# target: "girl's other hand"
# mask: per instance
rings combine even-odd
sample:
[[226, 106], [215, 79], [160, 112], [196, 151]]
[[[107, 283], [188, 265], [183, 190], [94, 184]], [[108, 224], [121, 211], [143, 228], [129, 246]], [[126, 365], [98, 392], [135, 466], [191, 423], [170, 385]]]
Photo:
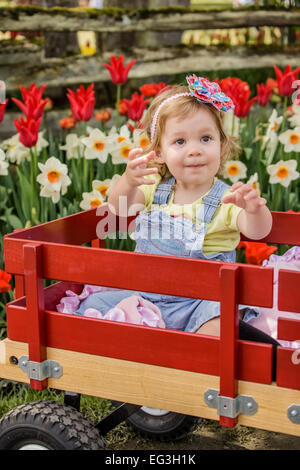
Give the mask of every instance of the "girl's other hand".
[[233, 193], [224, 197], [222, 200], [223, 203], [232, 203], [239, 207], [243, 208], [246, 212], [251, 213], [256, 213], [260, 207], [266, 205], [266, 199], [260, 197], [258, 193], [251, 184], [245, 184], [241, 182], [238, 182], [233, 184], [230, 190]]
[[147, 165], [150, 160], [154, 158], [156, 154], [152, 151], [145, 155], [139, 156], [143, 151], [140, 147], [135, 149], [132, 149], [129, 153], [127, 166], [125, 172], [128, 182], [132, 186], [139, 186], [143, 184], [155, 184], [156, 181], [151, 179], [145, 178], [145, 176], [158, 173], [158, 169], [154, 167], [152, 168], [147, 168]]

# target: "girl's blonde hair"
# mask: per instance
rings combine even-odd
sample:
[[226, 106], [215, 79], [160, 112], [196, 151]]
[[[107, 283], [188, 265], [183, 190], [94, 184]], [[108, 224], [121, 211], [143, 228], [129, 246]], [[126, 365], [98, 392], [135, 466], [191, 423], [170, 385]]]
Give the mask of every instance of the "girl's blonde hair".
[[[151, 140], [151, 128], [154, 116], [156, 111], [163, 101], [167, 100], [173, 96], [182, 93], [188, 93], [190, 89], [186, 86], [177, 86], [163, 91], [156, 96], [152, 102], [143, 119], [141, 124], [144, 132], [146, 131], [150, 144], [145, 150], [145, 154], [153, 150], [159, 153], [161, 138], [165, 129], [167, 119], [175, 117], [184, 119], [193, 114], [203, 107], [211, 112], [220, 133], [221, 147], [221, 162], [218, 174], [222, 177], [224, 166], [226, 161], [237, 156], [240, 150], [236, 138], [228, 135], [224, 128], [224, 112], [217, 110], [212, 104], [201, 102], [191, 95], [179, 96], [166, 102], [161, 108], [159, 112], [152, 141]], [[163, 177], [169, 177], [171, 174], [166, 164], [153, 159], [148, 165], [150, 167], [157, 167], [160, 175]]]

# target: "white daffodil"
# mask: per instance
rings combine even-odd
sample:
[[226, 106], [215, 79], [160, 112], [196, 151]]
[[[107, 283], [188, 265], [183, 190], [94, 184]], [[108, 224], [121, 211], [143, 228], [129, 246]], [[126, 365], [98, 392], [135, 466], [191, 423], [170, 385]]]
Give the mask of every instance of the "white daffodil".
[[[19, 165], [25, 160], [30, 161], [31, 156], [30, 155], [30, 149], [22, 144], [19, 140], [19, 135], [18, 133], [7, 139], [2, 142], [3, 149], [4, 147], [7, 151], [7, 155], [6, 153], [7, 158], [10, 162], [15, 163]], [[38, 139], [36, 145], [36, 149], [39, 154], [43, 149], [49, 145], [48, 141], [43, 137], [43, 131], [38, 133]]]
[[270, 175], [269, 182], [272, 184], [279, 183], [287, 188], [291, 181], [296, 179], [299, 177], [299, 173], [300, 172], [296, 171], [297, 165], [297, 161], [293, 159], [285, 161], [281, 160], [275, 164], [267, 166], [267, 171]]
[[49, 146], [49, 143], [43, 136], [44, 131], [42, 131], [38, 133], [38, 139], [36, 145], [36, 149], [37, 153], [39, 153], [41, 152], [43, 148], [45, 148]]
[[2, 142], [2, 147], [7, 150], [6, 151], [6, 156], [8, 160], [12, 163], [17, 163], [15, 164], [20, 165], [21, 162], [25, 160], [30, 160], [30, 149], [24, 146], [19, 140], [19, 134], [16, 134], [11, 137], [7, 139]]
[[94, 180], [92, 183], [92, 189], [97, 191], [101, 194], [104, 199], [108, 196], [110, 190], [120, 177], [120, 175], [116, 174], [115, 174], [112, 179], [106, 179], [102, 181], [98, 180]]
[[103, 163], [107, 161], [108, 154], [111, 152], [111, 145], [110, 140], [107, 135], [99, 129], [95, 128], [91, 132], [88, 137], [82, 137], [81, 142], [86, 146], [85, 150], [84, 155], [87, 159], [97, 159]]
[[224, 114], [224, 121], [223, 121], [225, 132], [229, 135], [236, 137], [239, 137], [240, 125], [240, 118], [239, 118], [234, 114], [234, 110], [232, 109], [225, 113]]
[[140, 148], [144, 150], [145, 149], [150, 145], [150, 141], [145, 131], [144, 130], [136, 129], [133, 132], [133, 138], [134, 148]]
[[115, 128], [110, 131], [109, 136], [111, 142], [112, 148], [111, 152], [113, 164], [123, 164], [123, 163], [127, 164], [129, 152], [133, 147], [134, 149], [134, 145], [131, 139], [130, 131], [127, 125], [123, 125], [118, 133], [116, 132]]
[[258, 174], [256, 173], [254, 173], [249, 179], [247, 182], [249, 184], [251, 184], [254, 189], [257, 190], [258, 194], [260, 194], [260, 188], [258, 180]]
[[83, 199], [80, 203], [80, 207], [84, 210], [86, 210], [97, 207], [103, 204], [104, 203], [104, 199], [101, 193], [93, 188], [93, 191], [89, 192], [84, 192], [82, 195]]
[[263, 143], [263, 148], [264, 148], [266, 144], [270, 141], [271, 146], [274, 146], [277, 141], [278, 137], [277, 133], [278, 131], [283, 118], [282, 116], [278, 117], [277, 112], [278, 111], [274, 109], [269, 119], [269, 123]]
[[107, 197], [107, 192], [109, 188], [111, 181], [111, 179], [106, 179], [102, 181], [98, 180], [94, 180], [92, 183], [92, 189], [97, 191], [101, 194], [104, 199]]
[[300, 151], [300, 126], [293, 128], [286, 131], [279, 136], [279, 140], [283, 145], [284, 143], [284, 150], [285, 152], [289, 152], [293, 151], [298, 152]]
[[224, 174], [224, 176], [229, 179], [232, 183], [234, 183], [246, 177], [247, 169], [246, 165], [243, 163], [237, 160], [230, 160], [225, 163]]
[[75, 133], [71, 133], [66, 136], [66, 144], [61, 146], [60, 147], [61, 150], [65, 150], [67, 159], [69, 160], [73, 158], [77, 159], [79, 156], [83, 155], [84, 146], [80, 138]]
[[52, 156], [43, 164], [39, 162], [38, 165], [41, 171], [41, 173], [37, 176], [37, 180], [42, 186], [40, 194], [43, 197], [51, 197], [54, 203], [58, 202], [60, 198], [60, 194], [64, 195], [67, 191], [67, 187], [71, 184], [71, 181], [68, 175], [67, 176], [68, 169], [66, 165], [56, 158]]
[[288, 118], [290, 123], [292, 127], [296, 127], [300, 126], [300, 105], [296, 104], [293, 104], [291, 108], [292, 110], [292, 116]]
[[123, 139], [124, 140], [130, 140], [131, 136], [129, 127], [125, 124], [120, 128], [119, 132], [118, 133], [115, 127], [115, 126], [110, 130], [109, 134], [110, 138], [114, 140], [116, 142], [118, 142]]
[[8, 175], [8, 169], [9, 163], [6, 161], [5, 160], [6, 157], [4, 152], [1, 148], [0, 150], [0, 175]]

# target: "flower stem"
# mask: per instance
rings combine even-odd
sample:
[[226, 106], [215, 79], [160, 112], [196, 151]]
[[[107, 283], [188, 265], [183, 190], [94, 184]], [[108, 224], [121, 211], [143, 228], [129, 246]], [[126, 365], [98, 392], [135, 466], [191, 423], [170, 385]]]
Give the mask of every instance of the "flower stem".
[[[286, 116], [288, 101], [288, 97], [286, 96], [284, 97], [283, 108], [283, 117], [281, 127], [281, 132], [283, 133], [285, 130], [286, 120]], [[284, 146], [285, 145], [281, 144], [280, 153], [280, 160], [283, 160], [284, 158]]]
[[274, 211], [279, 210], [280, 200], [281, 202], [282, 196], [282, 186], [278, 183], [277, 183], [275, 188], [275, 192], [273, 198], [271, 208]]
[[121, 84], [118, 84], [117, 87], [116, 107], [116, 126], [117, 132], [119, 129], [119, 107], [121, 96]]

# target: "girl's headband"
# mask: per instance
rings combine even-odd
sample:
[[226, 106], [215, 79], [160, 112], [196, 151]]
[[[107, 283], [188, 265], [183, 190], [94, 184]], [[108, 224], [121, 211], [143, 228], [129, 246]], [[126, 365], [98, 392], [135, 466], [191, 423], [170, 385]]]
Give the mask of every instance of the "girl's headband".
[[151, 126], [151, 142], [153, 142], [159, 113], [161, 109], [166, 103], [175, 99], [182, 96], [191, 96], [195, 97], [198, 101], [211, 104], [220, 111], [224, 111], [227, 112], [234, 107], [233, 101], [223, 92], [218, 84], [202, 77], [198, 77], [194, 74], [186, 77], [186, 78], [188, 84], [189, 92], [184, 92], [173, 95], [165, 100], [161, 102], [156, 111], [153, 118]]

